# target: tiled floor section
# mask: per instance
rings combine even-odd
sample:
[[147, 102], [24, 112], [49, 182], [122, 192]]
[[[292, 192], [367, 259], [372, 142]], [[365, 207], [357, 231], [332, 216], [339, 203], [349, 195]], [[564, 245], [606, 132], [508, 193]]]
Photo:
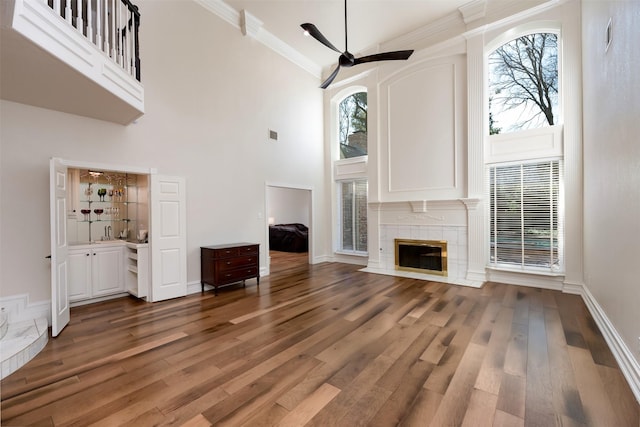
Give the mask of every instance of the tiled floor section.
[[9, 324], [6, 335], [0, 341], [1, 373], [1, 379], [6, 377], [24, 365], [42, 350], [48, 341], [48, 325], [47, 320], [43, 318], [29, 320]]

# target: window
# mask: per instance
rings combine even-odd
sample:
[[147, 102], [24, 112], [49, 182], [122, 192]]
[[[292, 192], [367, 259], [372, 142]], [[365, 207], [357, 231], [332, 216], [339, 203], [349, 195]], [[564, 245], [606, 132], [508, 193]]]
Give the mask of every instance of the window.
[[539, 162], [489, 167], [490, 191], [490, 264], [494, 267], [519, 267], [524, 270], [540, 270], [552, 272], [562, 271], [562, 251], [563, 233], [560, 197], [561, 195], [562, 163], [558, 160]]
[[367, 155], [367, 92], [357, 92], [347, 97], [339, 103], [338, 112], [338, 124], [340, 155], [340, 159], [343, 159]]
[[340, 237], [340, 251], [344, 252], [363, 253], [367, 253], [367, 180], [354, 180], [352, 181], [342, 181], [338, 182], [339, 188], [340, 210], [340, 223], [339, 227]]
[[552, 126], [558, 122], [558, 35], [553, 33], [534, 33], [519, 37], [501, 46], [488, 55], [489, 82], [489, 135], [548, 126]]

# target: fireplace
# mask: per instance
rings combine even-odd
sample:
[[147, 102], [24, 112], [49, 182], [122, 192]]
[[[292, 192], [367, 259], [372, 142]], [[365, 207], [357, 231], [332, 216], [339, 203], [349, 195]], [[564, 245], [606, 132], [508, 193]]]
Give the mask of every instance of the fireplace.
[[400, 270], [411, 271], [436, 275], [447, 276], [447, 242], [434, 240], [420, 240], [394, 239], [395, 243], [395, 266], [396, 270]]

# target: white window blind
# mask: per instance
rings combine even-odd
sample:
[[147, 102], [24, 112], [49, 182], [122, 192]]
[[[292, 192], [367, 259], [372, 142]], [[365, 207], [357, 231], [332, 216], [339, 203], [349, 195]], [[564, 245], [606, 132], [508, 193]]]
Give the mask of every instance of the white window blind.
[[340, 189], [340, 216], [341, 218], [340, 231], [341, 238], [340, 243], [340, 251], [351, 252], [367, 253], [367, 180], [355, 180], [353, 181], [340, 181], [339, 185]]
[[563, 269], [562, 255], [563, 231], [560, 199], [561, 195], [562, 163], [559, 159], [542, 162], [492, 166], [489, 170], [490, 188], [490, 264], [495, 267], [518, 267], [524, 270], [544, 270], [557, 273]]

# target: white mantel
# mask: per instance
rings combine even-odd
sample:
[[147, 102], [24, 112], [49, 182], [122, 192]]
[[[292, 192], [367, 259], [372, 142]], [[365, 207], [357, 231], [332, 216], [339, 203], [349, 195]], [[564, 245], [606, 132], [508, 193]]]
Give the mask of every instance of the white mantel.
[[[437, 281], [480, 288], [484, 282], [484, 278], [470, 273], [469, 264], [469, 250], [475, 250], [483, 245], [482, 239], [469, 239], [469, 225], [481, 204], [481, 200], [460, 198], [447, 200], [428, 200], [397, 202], [369, 202], [369, 263], [363, 271], [375, 273]], [[447, 242], [448, 260], [448, 277], [395, 270], [395, 238], [421, 240], [443, 240]]]

